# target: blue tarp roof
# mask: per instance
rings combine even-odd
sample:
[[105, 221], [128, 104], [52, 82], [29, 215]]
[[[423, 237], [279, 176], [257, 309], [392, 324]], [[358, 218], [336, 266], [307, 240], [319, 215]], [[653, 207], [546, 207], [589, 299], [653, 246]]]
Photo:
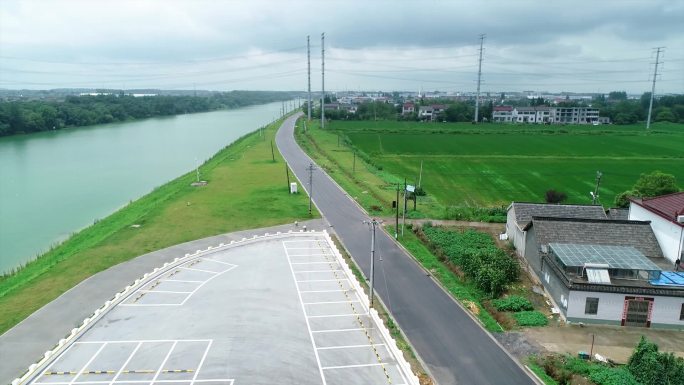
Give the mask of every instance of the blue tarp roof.
[[673, 286], [684, 287], [684, 272], [668, 272], [664, 271], [660, 273], [660, 278], [656, 280], [651, 280], [650, 283], [657, 286]]

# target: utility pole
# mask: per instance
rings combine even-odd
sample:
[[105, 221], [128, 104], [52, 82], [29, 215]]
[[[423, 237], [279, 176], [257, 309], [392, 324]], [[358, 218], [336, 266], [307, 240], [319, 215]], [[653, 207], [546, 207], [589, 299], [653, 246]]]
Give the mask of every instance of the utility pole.
[[478, 68], [477, 91], [476, 96], [475, 113], [474, 122], [477, 123], [479, 122], [479, 105], [480, 99], [481, 77], [481, 70], [483, 55], [483, 42], [486, 34], [480, 34], [480, 40], [479, 57]]
[[370, 258], [371, 256], [370, 271], [370, 305], [369, 310], [373, 307], [374, 291], [374, 272], [375, 238], [375, 234], [376, 228], [380, 223], [374, 218], [369, 221], [363, 221], [371, 226], [371, 251]]
[[321, 64], [322, 74], [322, 84], [321, 107], [321, 129], [325, 128], [325, 115], [324, 111], [325, 91], [325, 62], [324, 57], [325, 59], [324, 38], [325, 33], [321, 33], [321, 54], [322, 60]]
[[652, 82], [652, 87], [651, 91], [649, 107], [647, 120], [646, 129], [650, 129], [652, 110], [656, 81], [658, 74], [659, 58], [661, 51], [666, 47], [656, 47], [656, 59], [653, 77]]
[[406, 186], [406, 179], [405, 177], [404, 186], [404, 192], [403, 190], [404, 198], [404, 206], [402, 216], [403, 216], [402, 221], [402, 229], [401, 233], [402, 237], [404, 236], [405, 220], [406, 213], [407, 207], [407, 198], [406, 191], [407, 193]]
[[397, 187], [396, 202], [396, 207], [395, 226], [395, 239], [398, 239], [399, 219], [399, 194], [400, 186], [398, 182]]
[[312, 210], [312, 206], [313, 186], [313, 176], [314, 166], [311, 162], [308, 168], [309, 174], [309, 214], [311, 217]]
[[308, 116], [308, 121], [311, 121], [312, 98], [311, 95], [311, 73], [310, 50], [310, 36], [307, 35], [307, 60], [308, 82], [308, 102], [307, 107], [308, 113], [307, 118]]
[[602, 174], [599, 170], [596, 173], [596, 182], [595, 189], [592, 193], [591, 191], [592, 201], [592, 205], [593, 205], [597, 204], [599, 197], [599, 190]]
[[416, 187], [421, 187], [422, 178], [423, 164], [423, 160], [421, 160], [419, 176], [418, 182], [418, 186]]

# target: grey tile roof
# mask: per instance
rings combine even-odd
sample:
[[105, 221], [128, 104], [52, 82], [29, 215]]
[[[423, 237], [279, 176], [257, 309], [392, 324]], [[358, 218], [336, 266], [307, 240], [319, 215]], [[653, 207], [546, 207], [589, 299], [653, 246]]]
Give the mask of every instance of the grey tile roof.
[[629, 209], [623, 208], [610, 208], [607, 213], [609, 219], [618, 220], [628, 220], [629, 218]]
[[538, 245], [554, 243], [616, 246], [632, 246], [649, 258], [663, 258], [660, 247], [648, 221], [601, 220], [589, 219], [571, 219], [534, 217], [532, 223]]
[[520, 228], [524, 228], [531, 221], [533, 216], [543, 217], [566, 218], [606, 219], [606, 215], [602, 206], [598, 205], [568, 205], [513, 202], [510, 209], [514, 210], [516, 220], [517, 224]]

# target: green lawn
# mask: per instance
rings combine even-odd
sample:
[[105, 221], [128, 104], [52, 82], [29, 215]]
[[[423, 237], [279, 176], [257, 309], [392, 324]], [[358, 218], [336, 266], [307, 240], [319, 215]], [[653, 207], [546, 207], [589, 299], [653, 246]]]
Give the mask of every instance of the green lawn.
[[[271, 125], [262, 138], [257, 131], [222, 150], [200, 168], [201, 176], [210, 183], [202, 188], [189, 186], [195, 177], [194, 171], [166, 184], [81, 232], [32, 263], [15, 275], [0, 278], [0, 333], [4, 332], [38, 309], [91, 275], [142, 254], [180, 243], [236, 230], [262, 227], [308, 219], [308, 200], [305, 194], [289, 195], [283, 160], [276, 152], [276, 162], [271, 161], [271, 144], [277, 126]], [[132, 228], [132, 224], [140, 224], [139, 228]]]
[[[513, 201], [542, 201], [545, 191], [552, 188], [568, 194], [568, 203], [591, 203], [589, 192], [594, 189], [596, 170], [603, 173], [599, 195], [604, 206], [611, 206], [615, 195], [630, 188], [641, 173], [658, 170], [675, 175], [681, 185], [684, 181], [684, 124], [656, 123], [648, 133], [642, 125], [620, 126], [554, 126], [486, 124], [397, 122], [333, 121], [324, 133], [313, 125], [312, 135], [326, 151], [338, 154], [347, 149], [336, 148], [337, 135], [348, 138], [353, 146], [366, 154], [383, 169], [383, 173], [375, 173], [384, 183], [372, 183], [369, 188], [379, 190], [388, 189], [388, 184], [407, 178], [410, 184], [418, 181], [421, 161], [423, 163], [422, 186], [434, 200], [426, 199], [422, 210], [430, 215], [440, 211], [439, 206], [492, 206], [505, 205]], [[348, 157], [341, 157], [341, 162], [345, 162]]]

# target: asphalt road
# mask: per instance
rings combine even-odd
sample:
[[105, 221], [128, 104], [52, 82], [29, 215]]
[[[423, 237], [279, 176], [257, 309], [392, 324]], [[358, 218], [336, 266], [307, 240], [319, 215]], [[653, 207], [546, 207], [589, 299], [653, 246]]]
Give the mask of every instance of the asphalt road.
[[[489, 334], [458, 305], [383, 231], [376, 230], [376, 243], [375, 285], [377, 292], [407, 336], [439, 385], [453, 384], [484, 385], [519, 385], [536, 383], [493, 339]], [[365, 274], [369, 277], [371, 233], [368, 226], [364, 222], [370, 219], [336, 183], [318, 167], [313, 173], [312, 197], [319, 210], [335, 231], [346, 248]], [[295, 142], [292, 132], [298, 115], [287, 119], [277, 133], [276, 142], [281, 153], [308, 192], [309, 173], [308, 167], [312, 161]]]

